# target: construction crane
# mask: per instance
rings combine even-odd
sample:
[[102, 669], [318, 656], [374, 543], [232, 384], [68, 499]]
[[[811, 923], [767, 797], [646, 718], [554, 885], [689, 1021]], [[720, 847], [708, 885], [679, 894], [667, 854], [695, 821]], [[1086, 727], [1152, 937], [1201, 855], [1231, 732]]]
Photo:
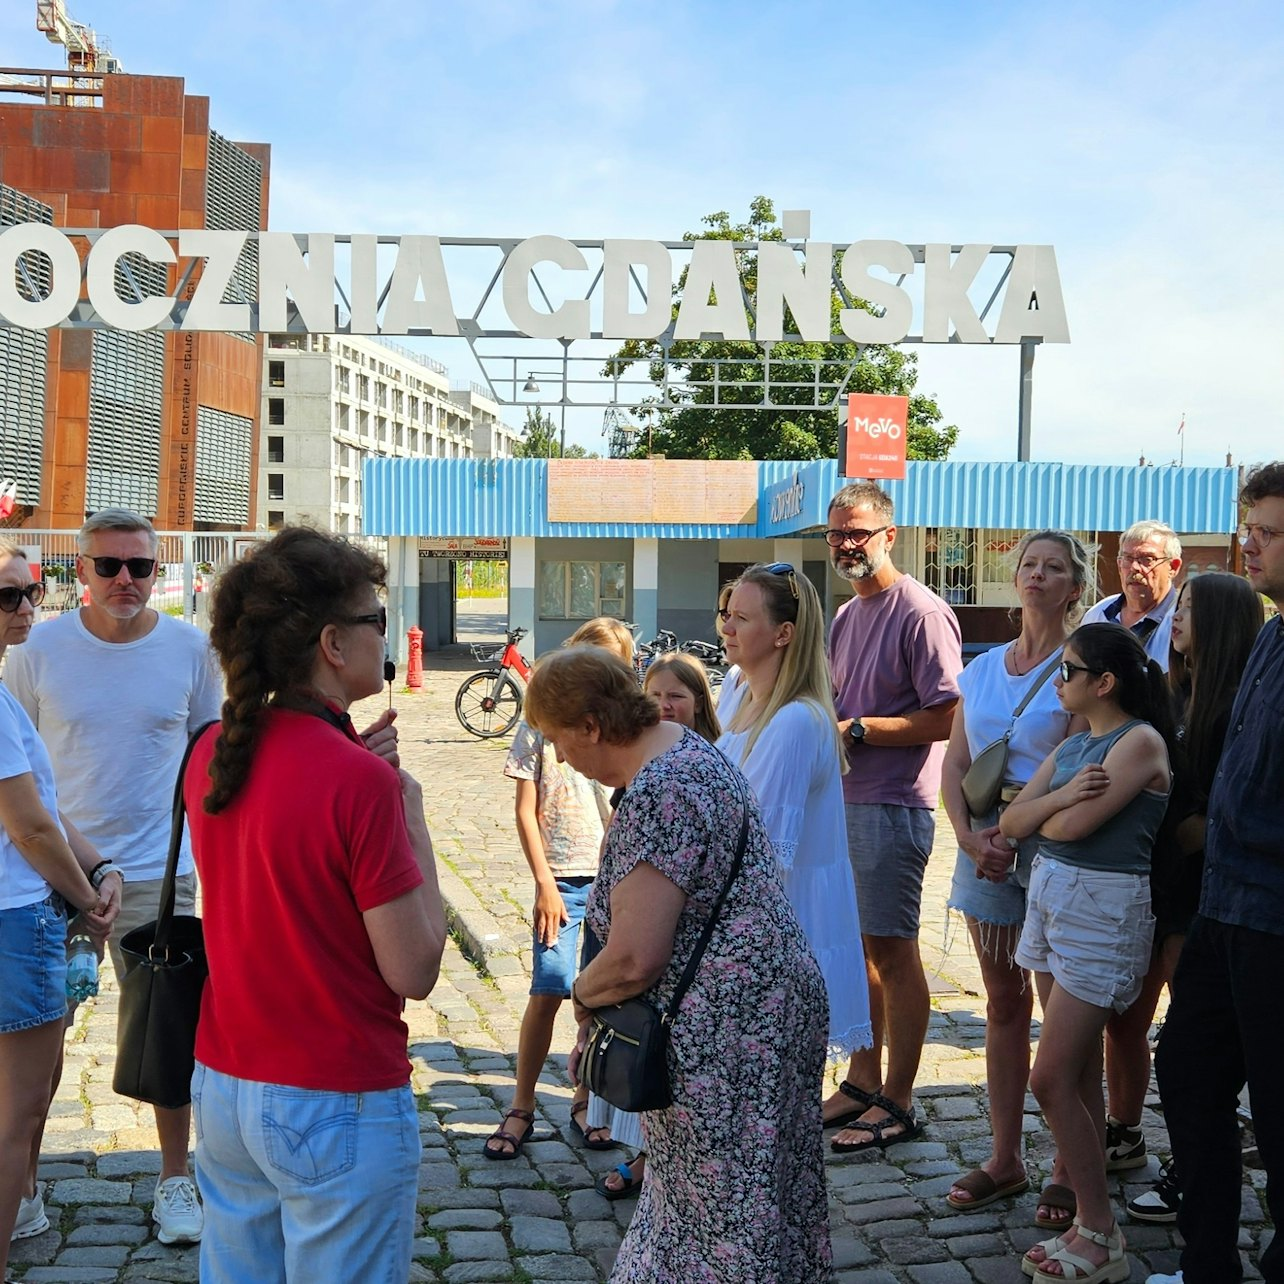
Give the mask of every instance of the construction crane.
[[84, 24], [76, 21], [68, 14], [64, 0], [36, 0], [36, 27], [53, 43], [65, 46], [67, 68], [73, 77], [120, 72], [124, 70], [120, 62], [111, 54], [109, 41]]

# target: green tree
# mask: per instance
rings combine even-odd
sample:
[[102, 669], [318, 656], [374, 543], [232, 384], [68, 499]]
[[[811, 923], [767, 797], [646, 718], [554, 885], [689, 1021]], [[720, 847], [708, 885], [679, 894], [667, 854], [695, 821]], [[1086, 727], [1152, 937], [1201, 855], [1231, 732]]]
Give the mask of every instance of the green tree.
[[[514, 458], [560, 458], [563, 454], [560, 443], [560, 433], [551, 416], [533, 405], [526, 409], [526, 420], [522, 429], [522, 441], [514, 449]], [[565, 458], [599, 458], [596, 453], [589, 452], [577, 444], [570, 444], [565, 451]]]
[[[770, 348], [772, 406], [750, 409], [722, 409], [714, 406], [713, 380], [716, 373], [722, 401], [754, 401], [763, 398], [765, 349], [754, 342], [684, 340], [671, 343], [668, 356], [680, 368], [669, 376], [671, 396], [684, 379], [690, 380], [678, 409], [660, 409], [657, 399], [638, 408], [652, 423], [651, 450], [675, 458], [806, 460], [837, 457], [840, 413], [811, 408], [817, 361], [822, 385], [846, 382], [845, 391], [909, 396], [908, 456], [915, 459], [945, 459], [957, 441], [958, 427], [942, 423], [943, 415], [934, 398], [916, 392], [917, 356], [887, 345], [867, 345], [847, 377], [856, 347], [850, 343], [778, 342]], [[704, 231], [684, 233], [684, 240], [715, 239], [738, 241], [784, 240], [771, 199], [761, 195], [751, 202], [748, 222], [734, 225], [725, 210], [704, 217]], [[605, 371], [610, 376], [637, 362], [646, 361], [657, 388], [663, 384], [663, 350], [660, 340], [629, 340], [609, 360]], [[737, 253], [745, 299], [756, 298], [757, 257], [751, 250]], [[839, 331], [837, 314], [843, 303], [835, 290], [831, 305], [831, 334]], [[674, 291], [674, 316], [686, 282], [685, 269]], [[648, 447], [641, 435], [634, 455], [645, 456]], [[797, 331], [791, 317], [786, 317], [786, 332]], [[869, 307], [862, 300], [852, 300], [854, 306]], [[792, 388], [776, 386], [789, 383], [803, 385]]]

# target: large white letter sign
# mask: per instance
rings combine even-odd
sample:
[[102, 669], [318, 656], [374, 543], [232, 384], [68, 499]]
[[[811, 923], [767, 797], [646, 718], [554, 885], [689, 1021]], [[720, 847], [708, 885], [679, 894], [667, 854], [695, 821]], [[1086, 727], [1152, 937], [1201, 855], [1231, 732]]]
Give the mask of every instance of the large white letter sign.
[[799, 264], [793, 247], [776, 242], [764, 242], [759, 247], [756, 338], [761, 342], [776, 342], [783, 338], [783, 307], [787, 303], [803, 340], [810, 342], [829, 342], [831, 329], [832, 274], [833, 245], [825, 242], [807, 242], [805, 249], [805, 266]]
[[[79, 299], [81, 267], [76, 249], [62, 232], [42, 224], [28, 223], [10, 227], [0, 233], [0, 315], [16, 326], [32, 329], [43, 329], [57, 326], [69, 316]], [[19, 293], [15, 279], [18, 259], [25, 251], [38, 251], [48, 256], [52, 265], [51, 291], [44, 299], [30, 300]]]
[[110, 326], [123, 331], [140, 331], [156, 327], [167, 319], [175, 301], [167, 295], [149, 297], [141, 301], [127, 302], [118, 296], [115, 286], [115, 267], [123, 255], [131, 252], [156, 263], [171, 264], [176, 262], [176, 253], [161, 234], [142, 225], [122, 225], [105, 231], [96, 242], [86, 264], [86, 282], [89, 299], [101, 319]]
[[[728, 340], [747, 340], [751, 338], [745, 310], [744, 298], [732, 243], [724, 240], [698, 240], [692, 243], [692, 253], [675, 327], [675, 339], [699, 339], [705, 335], [719, 336]], [[716, 304], [708, 302], [711, 289], [716, 296]]]
[[[287, 291], [292, 295], [304, 330], [311, 332], [332, 333], [335, 327], [334, 280], [334, 234], [313, 233], [299, 239], [295, 234], [262, 232], [259, 237], [259, 275], [260, 329], [267, 332], [287, 330], [288, 326]], [[307, 249], [306, 262], [298, 240], [305, 241]]]
[[547, 261], [569, 270], [587, 270], [587, 263], [583, 255], [569, 240], [543, 234], [521, 241], [508, 255], [503, 272], [502, 294], [505, 310], [515, 326], [531, 338], [570, 339], [588, 338], [591, 331], [588, 299], [568, 300], [550, 313], [539, 311], [530, 304], [528, 276], [536, 263]]
[[[389, 288], [385, 314], [381, 332], [391, 334], [411, 334], [458, 335], [458, 329], [441, 252], [440, 239], [434, 236], [402, 236]], [[422, 281], [425, 297], [421, 301], [415, 296]]]
[[179, 232], [179, 257], [184, 258], [206, 258], [207, 262], [199, 276], [193, 296], [183, 312], [181, 326], [183, 330], [248, 331], [252, 329], [250, 302], [224, 302], [223, 297], [232, 277], [248, 234], [244, 232], [203, 229], [186, 229]]
[[847, 337], [857, 343], [895, 344], [905, 338], [912, 320], [913, 308], [909, 295], [897, 285], [867, 275], [872, 267], [880, 267], [891, 273], [907, 276], [914, 272], [915, 262], [912, 252], [903, 243], [887, 240], [864, 240], [852, 244], [844, 253], [841, 266], [841, 281], [852, 295], [882, 309], [881, 317], [860, 308], [842, 308], [839, 314], [840, 327]]
[[[661, 336], [671, 318], [672, 262], [668, 249], [657, 241], [620, 239], [603, 241], [603, 336], [613, 339], [648, 339]], [[641, 314], [629, 311], [630, 285], [630, 269], [636, 265], [646, 270], [646, 308]]]
[[991, 250], [991, 246], [975, 244], [963, 245], [956, 260], [951, 262], [951, 247], [947, 244], [928, 244], [924, 246], [925, 260], [923, 338], [925, 342], [949, 342], [952, 319], [959, 341], [966, 343], [986, 343], [990, 340], [967, 294], [968, 290]]
[[377, 271], [378, 237], [370, 234], [353, 234], [350, 241], [350, 285], [349, 289], [350, 321], [350, 333], [364, 335], [378, 334], [377, 307]]
[[1014, 256], [995, 339], [999, 343], [1016, 343], [1027, 338], [1037, 338], [1046, 342], [1069, 343], [1070, 338], [1055, 253], [1052, 246], [1017, 246]]

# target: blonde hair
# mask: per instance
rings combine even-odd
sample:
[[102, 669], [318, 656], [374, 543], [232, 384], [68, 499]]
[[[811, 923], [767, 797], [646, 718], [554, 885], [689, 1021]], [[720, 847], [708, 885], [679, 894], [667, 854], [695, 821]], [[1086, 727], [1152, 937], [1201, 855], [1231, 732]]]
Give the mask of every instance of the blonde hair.
[[712, 744], [721, 736], [721, 727], [716, 715], [713, 694], [704, 665], [695, 657], [679, 652], [670, 652], [655, 658], [647, 669], [642, 689], [648, 692], [652, 677], [665, 673], [672, 674], [694, 697], [695, 711], [692, 729]]
[[831, 731], [833, 750], [842, 774], [847, 772], [847, 759], [841, 743], [833, 700], [832, 680], [825, 650], [825, 625], [819, 597], [813, 585], [801, 571], [791, 569], [787, 574], [770, 570], [766, 563], [748, 567], [736, 584], [755, 584], [760, 588], [769, 618], [776, 624], [794, 623], [794, 635], [784, 650], [781, 667], [766, 701], [755, 705], [751, 692], [747, 692], [732, 718], [729, 730], [749, 733], [745, 756], [747, 761], [761, 732], [776, 714], [788, 704], [801, 700], [816, 705]]
[[634, 650], [632, 633], [621, 621], [613, 617], [601, 616], [582, 623], [563, 644], [567, 647], [584, 645], [601, 647], [618, 655], [627, 665], [632, 663]]

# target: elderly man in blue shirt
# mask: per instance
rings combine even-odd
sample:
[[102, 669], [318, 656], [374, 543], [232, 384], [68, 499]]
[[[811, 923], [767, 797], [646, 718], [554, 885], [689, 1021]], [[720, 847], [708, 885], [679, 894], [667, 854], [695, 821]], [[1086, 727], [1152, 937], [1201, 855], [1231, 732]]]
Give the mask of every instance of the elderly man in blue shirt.
[[[1284, 1101], [1280, 1091], [1284, 1062], [1284, 1026], [1278, 1014], [1280, 976], [1284, 967], [1284, 615], [1268, 622], [1257, 639], [1241, 682], [1208, 808], [1205, 865], [1200, 906], [1183, 949], [1173, 985], [1173, 999], [1156, 1058], [1157, 1076], [1183, 1195], [1178, 1225], [1186, 1244], [1177, 1274], [1152, 1274], [1147, 1284], [1234, 1284], [1243, 1277], [1238, 1241], [1242, 1170], [1236, 1106], [1245, 1082], [1250, 1092], [1255, 1137], [1267, 1174], [1266, 1198], [1277, 1232], [1259, 1262], [1265, 1284], [1284, 1284]], [[1247, 510], [1238, 531], [1250, 583], [1284, 612], [1284, 461], [1262, 466], [1250, 476], [1239, 499]]]
[[1176, 533], [1167, 525], [1152, 518], [1135, 523], [1121, 535], [1117, 563], [1123, 592], [1097, 602], [1083, 616], [1082, 623], [1116, 622], [1131, 630], [1152, 658], [1166, 671], [1168, 667], [1171, 627], [1178, 592], [1174, 582], [1182, 565], [1182, 548]]

